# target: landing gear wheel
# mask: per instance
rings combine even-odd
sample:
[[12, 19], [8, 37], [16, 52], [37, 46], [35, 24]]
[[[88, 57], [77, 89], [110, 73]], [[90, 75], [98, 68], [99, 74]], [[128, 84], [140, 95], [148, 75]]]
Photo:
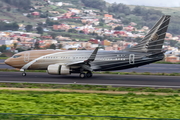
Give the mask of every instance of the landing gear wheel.
[[85, 78], [85, 73], [80, 73], [79, 77], [81, 78]]
[[22, 73], [22, 76], [26, 76], [26, 73]]
[[87, 79], [88, 78], [92, 77], [92, 72], [87, 72], [86, 75]]

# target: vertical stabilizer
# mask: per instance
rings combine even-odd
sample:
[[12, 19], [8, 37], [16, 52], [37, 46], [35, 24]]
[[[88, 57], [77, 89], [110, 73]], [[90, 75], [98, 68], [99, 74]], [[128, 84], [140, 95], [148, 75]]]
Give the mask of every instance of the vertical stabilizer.
[[164, 40], [168, 26], [169, 25], [170, 17], [169, 15], [165, 15], [160, 18], [160, 19], [148, 33], [137, 45], [131, 48], [127, 49], [127, 51], [141, 52], [156, 53], [161, 52], [164, 41]]

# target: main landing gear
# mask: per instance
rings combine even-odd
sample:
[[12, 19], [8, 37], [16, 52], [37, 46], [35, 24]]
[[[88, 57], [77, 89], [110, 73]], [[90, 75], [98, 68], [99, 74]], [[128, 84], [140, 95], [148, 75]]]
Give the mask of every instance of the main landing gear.
[[79, 77], [82, 78], [86, 78], [84, 77], [91, 78], [93, 76], [92, 72], [88, 71], [87, 73], [80, 73]]

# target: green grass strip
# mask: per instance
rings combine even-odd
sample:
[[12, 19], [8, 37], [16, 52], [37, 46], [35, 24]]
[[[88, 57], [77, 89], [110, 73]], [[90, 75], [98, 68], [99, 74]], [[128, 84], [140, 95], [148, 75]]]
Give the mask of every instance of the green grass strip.
[[159, 118], [140, 118], [130, 117], [126, 117], [110, 116], [96, 116], [80, 115], [59, 115], [43, 114], [27, 114], [11, 113], [0, 113], [0, 119], [2, 115], [4, 117], [9, 116], [7, 117], [12, 116], [10, 117], [14, 116], [18, 117], [16, 116], [22, 117], [24, 118], [28, 116], [28, 119], [31, 115], [31, 119], [34, 118], [41, 117], [39, 116], [44, 117], [49, 117], [47, 118], [52, 117], [58, 117], [56, 118], [61, 117], [69, 117], [73, 118], [71, 117], [77, 118], [81, 118], [79, 117], [84, 118], [92, 118], [90, 119], [95, 118], [105, 118], [103, 119], [112, 118], [120, 118], [124, 120], [136, 120], [140, 119], [145, 120], [178, 120], [180, 119], [175, 119]]
[[123, 91], [128, 92], [126, 91], [131, 92], [144, 92], [161, 93], [169, 93], [174, 94], [178, 93], [178, 94], [180, 93], [180, 89], [178, 88], [173, 88], [175, 89], [169, 88], [158, 88], [142, 87], [114, 87], [110, 86], [94, 85], [86, 85], [70, 84], [65, 85], [59, 84], [50, 84], [34, 83], [0, 83], [0, 87], [13, 88], [33, 88], [50, 89], [59, 89], [76, 90], [87, 90], [104, 91], [118, 91], [116, 92], [121, 91], [121, 92]]
[[[179, 102], [180, 100], [180, 96], [176, 95], [161, 96], [149, 95], [136, 95], [131, 93], [123, 95], [100, 94], [90, 93], [92, 94], [74, 93], [50, 92], [30, 91], [18, 91], [0, 90], [0, 113], [15, 113], [24, 114], [22, 113], [31, 114], [41, 114], [62, 115], [67, 115], [90, 116], [113, 116], [117, 117], [120, 116], [136, 118], [171, 118], [176, 119], [180, 118], [180, 106]], [[94, 120], [111, 120], [114, 118], [94, 118]], [[77, 117], [74, 119], [80, 120], [84, 119], [91, 120], [91, 118], [85, 118]], [[67, 118], [62, 116], [61, 120]], [[71, 117], [67, 120], [72, 119]]]
[[0, 57], [0, 59], [4, 59], [4, 60], [10, 57]]

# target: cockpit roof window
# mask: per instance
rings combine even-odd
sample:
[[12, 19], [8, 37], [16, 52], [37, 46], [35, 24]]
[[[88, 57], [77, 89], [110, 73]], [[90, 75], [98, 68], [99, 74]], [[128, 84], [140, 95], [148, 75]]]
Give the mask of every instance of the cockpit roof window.
[[16, 55], [12, 56], [12, 58], [17, 58], [21, 56], [22, 55]]

